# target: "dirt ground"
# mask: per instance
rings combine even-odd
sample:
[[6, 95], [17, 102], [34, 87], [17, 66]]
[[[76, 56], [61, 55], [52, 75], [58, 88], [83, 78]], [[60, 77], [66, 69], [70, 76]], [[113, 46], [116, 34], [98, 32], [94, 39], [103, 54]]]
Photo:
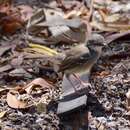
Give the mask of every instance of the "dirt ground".
[[[25, 38], [25, 27], [23, 29], [14, 34], [10, 36], [1, 35], [0, 42], [0, 54], [1, 58], [0, 63], [0, 98], [1, 96], [0, 105], [0, 129], [3, 130], [88, 130], [130, 130], [130, 115], [128, 105], [129, 100], [127, 99], [126, 94], [130, 87], [130, 43], [129, 36], [127, 36], [127, 39], [116, 40], [112, 42], [106, 47], [103, 50], [102, 56], [94, 66], [91, 73], [90, 80], [92, 87], [89, 92], [88, 98], [87, 105], [84, 110], [80, 110], [80, 114], [74, 113], [68, 115], [63, 117], [59, 117], [56, 113], [58, 100], [60, 99], [61, 93], [61, 81], [62, 81], [52, 69], [53, 68], [47, 67], [48, 63], [45, 62], [45, 58], [27, 58], [22, 61], [22, 64], [15, 59], [18, 54], [22, 55], [21, 49], [25, 48], [29, 45]], [[23, 86], [26, 84], [39, 77], [41, 77], [52, 83], [54, 87], [43, 90], [35, 91], [29, 96], [23, 94], [22, 96], [26, 99], [28, 99], [28, 106], [23, 109], [19, 109], [10, 107], [7, 103], [7, 95], [9, 88], [13, 88], [17, 86]], [[42, 3], [45, 3], [45, 1], [39, 0], [15, 0], [16, 5], [20, 4], [24, 4], [32, 6], [39, 8], [43, 6]], [[74, 129], [71, 128], [78, 123], [79, 115], [87, 115], [88, 121], [85, 127]], [[3, 48], [5, 45], [10, 48], [2, 54]], [[70, 48], [70, 46], [62, 45], [61, 44], [60, 49], [66, 48]], [[16, 74], [14, 71], [22, 72], [22, 75]], [[10, 64], [14, 64], [13, 68], [8, 68]], [[58, 48], [58, 46], [49, 46], [52, 48]], [[43, 102], [38, 102], [43, 98]], [[50, 3], [46, 0], [46, 4]], [[2, 111], [6, 114], [3, 115]], [[76, 127], [81, 127], [80, 125]], [[4, 66], [4, 68], [1, 67]], [[2, 70], [5, 69], [5, 71]]]

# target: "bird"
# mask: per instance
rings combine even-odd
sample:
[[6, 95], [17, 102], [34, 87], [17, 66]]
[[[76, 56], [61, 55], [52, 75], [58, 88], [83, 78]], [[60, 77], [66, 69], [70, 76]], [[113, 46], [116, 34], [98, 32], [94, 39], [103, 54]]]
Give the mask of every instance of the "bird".
[[79, 75], [84, 74], [90, 72], [92, 68], [97, 61], [101, 55], [102, 51], [102, 48], [105, 46], [104, 41], [105, 41], [103, 36], [99, 34], [92, 34], [91, 37], [85, 43], [81, 44], [78, 45], [65, 52], [64, 58], [61, 62], [56, 65], [54, 65], [54, 70], [57, 72], [64, 72], [64, 73], [66, 77], [70, 82], [73, 86], [75, 91], [77, 91], [77, 90], [70, 79], [71, 74], [72, 75], [77, 79], [79, 80], [81, 85], [84, 86], [89, 85], [91, 84], [86, 83], [79, 78]]

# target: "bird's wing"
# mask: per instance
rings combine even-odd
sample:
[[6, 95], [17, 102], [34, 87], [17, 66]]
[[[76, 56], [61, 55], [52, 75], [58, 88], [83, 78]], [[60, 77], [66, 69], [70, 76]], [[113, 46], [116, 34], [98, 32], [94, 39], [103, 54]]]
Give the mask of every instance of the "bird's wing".
[[85, 53], [77, 55], [71, 55], [70, 57], [70, 55], [65, 58], [60, 65], [59, 70], [60, 71], [64, 71], [68, 69], [74, 68], [85, 63], [90, 59], [91, 59], [91, 54], [88, 52]]
[[68, 50], [64, 52], [65, 56], [64, 54], [64, 59], [60, 60], [60, 62], [55, 63], [53, 66], [54, 70], [57, 72], [61, 72], [71, 67], [75, 66], [75, 64], [78, 64], [78, 60], [83, 58], [81, 56], [85, 54], [88, 55], [89, 55], [89, 51], [87, 47], [86, 48], [85, 44], [81, 44], [77, 46], [72, 48], [73, 49]]
[[64, 52], [66, 56], [66, 58], [69, 57], [75, 57], [73, 56], [78, 57], [80, 55], [84, 54], [85, 53], [89, 53], [89, 49], [84, 45], [86, 44], [79, 44], [81, 45], [77, 45], [77, 46], [72, 48], [69, 50]]

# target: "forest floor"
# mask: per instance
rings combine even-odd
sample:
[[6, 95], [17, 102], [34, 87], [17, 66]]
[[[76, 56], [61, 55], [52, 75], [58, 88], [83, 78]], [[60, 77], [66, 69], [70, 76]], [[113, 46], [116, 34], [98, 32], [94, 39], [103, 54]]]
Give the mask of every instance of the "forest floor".
[[[11, 3], [11, 0], [7, 0], [6, 6], [2, 0], [0, 0], [0, 98], [1, 96], [0, 105], [0, 129], [3, 130], [88, 130], [130, 130], [130, 94], [129, 90], [130, 86], [130, 34], [129, 30], [130, 28], [129, 22], [130, 18], [129, 14], [130, 10], [130, 4], [128, 0], [116, 1], [112, 0], [105, 1], [101, 0], [88, 0], [85, 4], [80, 0], [64, 1], [65, 8], [59, 4], [62, 7], [57, 7], [56, 1], [40, 0], [16, 0]], [[64, 33], [60, 29], [55, 32], [58, 36], [50, 40], [47, 39], [43, 47], [38, 42], [42, 43], [41, 37], [44, 37], [44, 41], [50, 34], [47, 31], [41, 28], [36, 28], [33, 24], [45, 15], [39, 13], [40, 16], [34, 17], [34, 21], [31, 19], [39, 8], [51, 10], [54, 14], [56, 10], [60, 16], [64, 15], [64, 19], [74, 18], [77, 17], [89, 23], [87, 33], [97, 33], [103, 35], [107, 44], [107, 45], [103, 50], [101, 57], [92, 69], [90, 77], [91, 88], [88, 93], [87, 103], [85, 107], [85, 112], [81, 108], [80, 112], [74, 112], [59, 117], [57, 113], [57, 106], [62, 94], [62, 84], [63, 78], [54, 71], [48, 58], [71, 48], [75, 44], [71, 38], [66, 40], [62, 36], [56, 33]], [[88, 127], [83, 127], [84, 123], [79, 118], [79, 114], [87, 116], [87, 122], [85, 122]], [[28, 39], [31, 35], [35, 38]], [[50, 49], [43, 48], [47, 46]], [[29, 19], [33, 21], [29, 23]], [[46, 15], [46, 20], [48, 16]]]

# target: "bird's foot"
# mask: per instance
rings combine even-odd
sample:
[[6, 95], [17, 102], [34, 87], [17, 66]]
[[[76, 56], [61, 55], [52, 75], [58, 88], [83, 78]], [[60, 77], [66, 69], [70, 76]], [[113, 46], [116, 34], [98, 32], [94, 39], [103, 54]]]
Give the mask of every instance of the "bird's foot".
[[78, 90], [87, 88], [91, 88], [91, 84], [87, 82], [82, 82], [75, 88]]
[[75, 86], [74, 87], [75, 91], [78, 95], [87, 94], [89, 91], [91, 87], [91, 84], [87, 82], [83, 82], [79, 84], [78, 84]]

